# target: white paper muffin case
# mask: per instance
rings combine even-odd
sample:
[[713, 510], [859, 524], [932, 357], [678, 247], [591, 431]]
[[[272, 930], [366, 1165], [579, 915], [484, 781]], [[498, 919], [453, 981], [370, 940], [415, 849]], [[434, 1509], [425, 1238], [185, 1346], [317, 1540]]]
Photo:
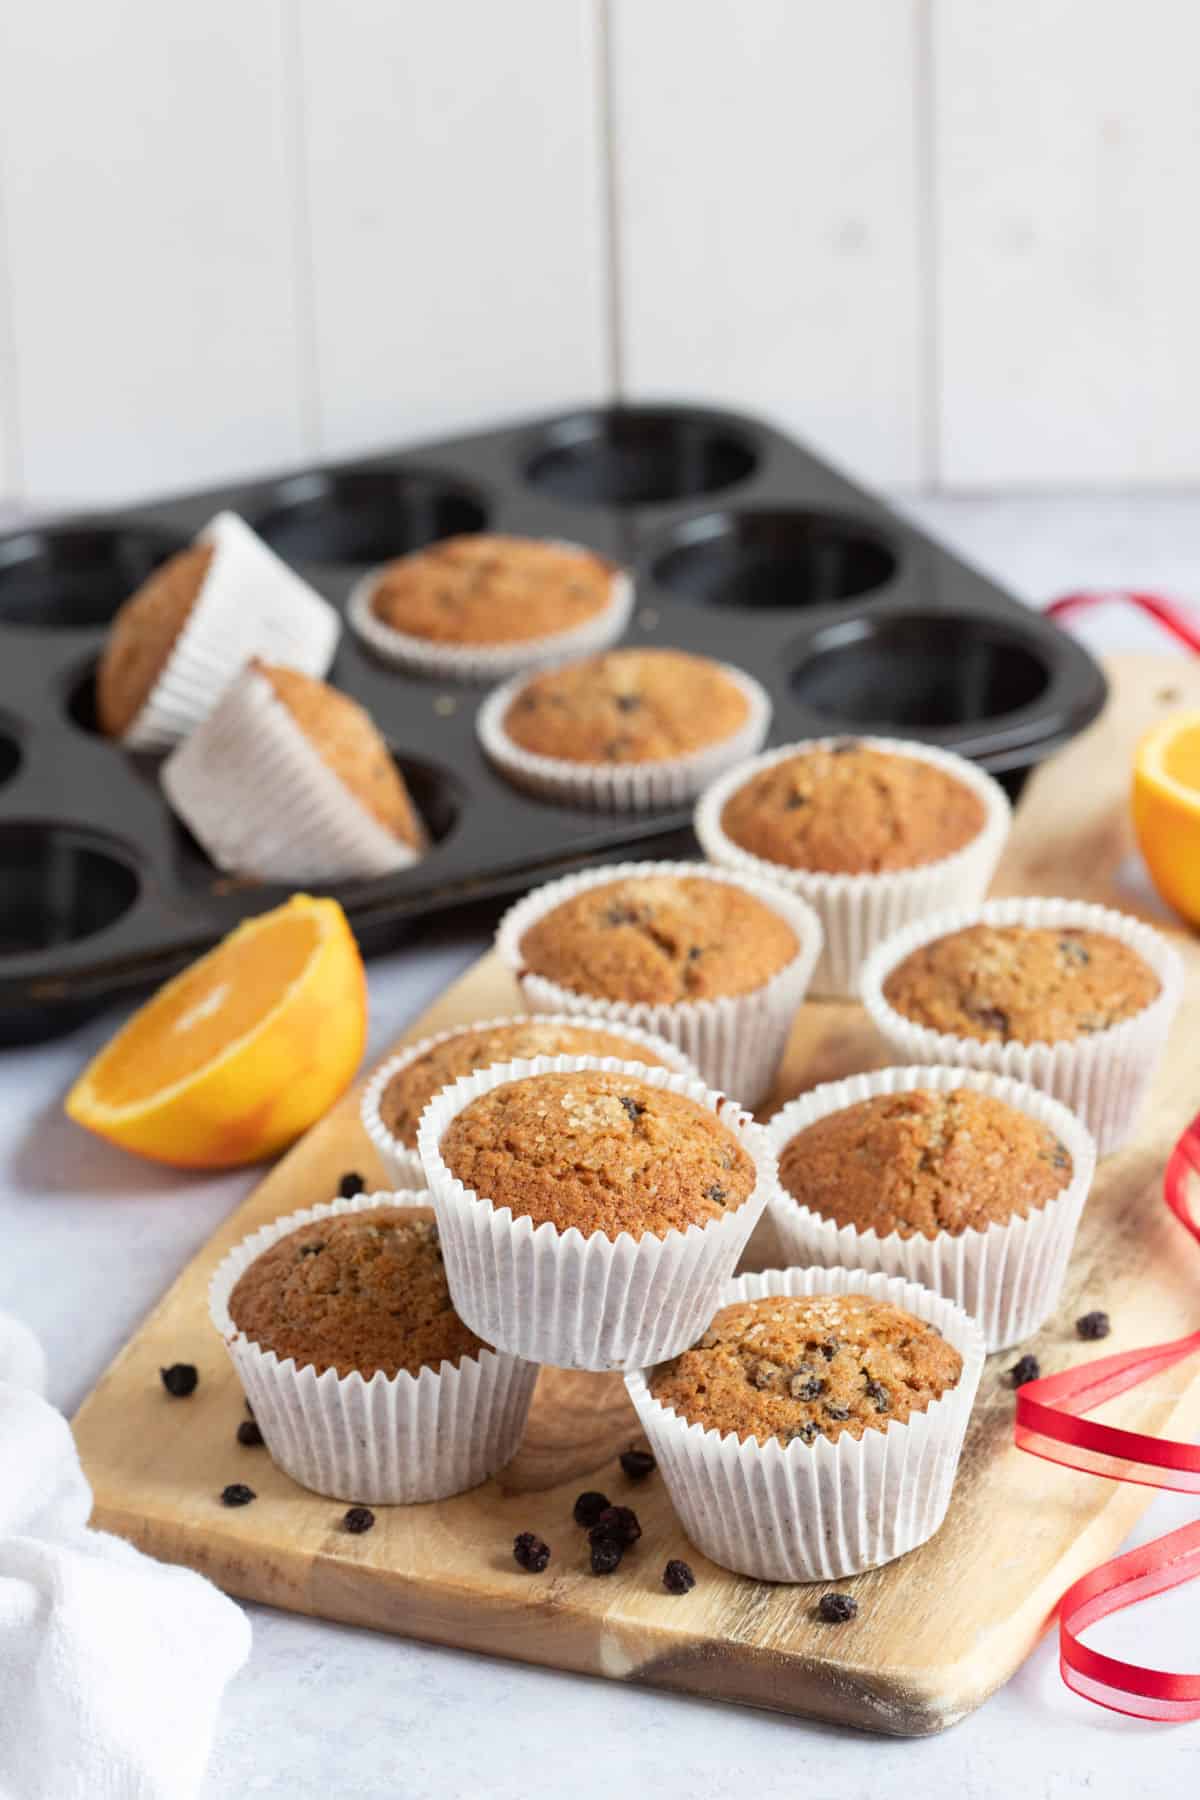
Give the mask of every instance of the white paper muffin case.
[[[380, 1113], [382, 1094], [394, 1076], [435, 1048], [464, 1034], [530, 1024], [529, 1014], [516, 1014], [456, 1026], [407, 1046], [385, 1061], [373, 1074], [363, 1093], [360, 1111], [361, 1122], [396, 1188], [422, 1188], [427, 1185], [418, 1152], [406, 1146], [386, 1128]], [[697, 1072], [683, 1052], [663, 1038], [631, 1026], [621, 1026], [618, 1032], [632, 1043], [640, 1043], [666, 1067], [695, 1079]], [[594, 1023], [597, 1030], [610, 1029], [601, 1022], [593, 1022], [563, 1014], [540, 1019], [541, 1024], [578, 1028]]]
[[695, 810], [694, 828], [705, 855], [716, 864], [778, 884], [807, 901], [819, 915], [825, 935], [824, 951], [813, 978], [813, 993], [828, 997], [857, 997], [860, 966], [875, 946], [907, 924], [954, 904], [975, 905], [983, 899], [1007, 839], [1011, 823], [1011, 807], [1003, 788], [977, 765], [955, 755], [917, 742], [871, 737], [854, 739], [866, 747], [927, 762], [943, 770], [979, 796], [985, 808], [985, 822], [976, 837], [950, 856], [914, 868], [875, 874], [829, 874], [779, 865], [748, 852], [728, 838], [721, 825], [722, 812], [733, 793], [759, 772], [799, 753], [846, 741], [835, 736], [784, 745], [724, 774], [702, 793]]
[[1057, 1305], [1074, 1239], [1094, 1174], [1096, 1151], [1090, 1133], [1067, 1107], [1026, 1085], [980, 1071], [942, 1067], [889, 1068], [820, 1086], [786, 1105], [765, 1127], [777, 1158], [792, 1138], [821, 1119], [875, 1097], [922, 1089], [945, 1093], [961, 1087], [992, 1095], [1046, 1126], [1072, 1156], [1070, 1184], [1055, 1198], [1022, 1218], [934, 1238], [863, 1232], [820, 1215], [795, 1201], [780, 1181], [768, 1205], [787, 1264], [856, 1268], [914, 1281], [955, 1302], [981, 1325], [989, 1352], [1011, 1347], [1037, 1331]]
[[332, 663], [342, 628], [336, 611], [266, 545], [238, 515], [222, 511], [199, 534], [195, 544], [211, 546], [215, 553], [197, 600], [148, 697], [121, 741], [129, 748], [144, 751], [166, 750], [190, 733], [206, 718], [252, 656], [322, 678]]
[[[632, 1025], [662, 1036], [684, 1052], [705, 1082], [754, 1108], [769, 1089], [777, 1071], [796, 1014], [806, 994], [822, 945], [821, 925], [812, 907], [774, 884], [706, 864], [678, 862], [634, 862], [611, 865], [551, 882], [527, 895], [504, 915], [497, 931], [496, 948], [517, 979], [526, 1005], [533, 1013], [573, 1014], [620, 1030]], [[799, 943], [797, 955], [758, 988], [747, 994], [659, 1004], [614, 1002], [575, 992], [524, 967], [520, 946], [525, 934], [537, 920], [579, 893], [626, 877], [692, 877], [728, 882], [755, 896], [789, 923]]]
[[385, 829], [329, 768], [261, 673], [249, 667], [238, 677], [211, 714], [166, 760], [159, 777], [171, 805], [220, 869], [276, 881], [306, 883], [383, 875], [418, 861], [418, 852]]
[[583, 763], [531, 753], [514, 743], [503, 727], [509, 708], [527, 679], [526, 674], [506, 683], [485, 699], [477, 716], [477, 736], [488, 759], [512, 784], [552, 802], [606, 812], [638, 812], [685, 805], [722, 771], [742, 762], [761, 747], [770, 726], [771, 704], [767, 692], [752, 676], [730, 664], [719, 664], [724, 674], [744, 694], [748, 709], [745, 722], [729, 736], [693, 752], [670, 759], [622, 764]]
[[[558, 661], [607, 649], [624, 633], [635, 603], [632, 579], [623, 569], [614, 572], [608, 604], [598, 613], [570, 629], [540, 637], [492, 645], [459, 645], [443, 643], [397, 630], [383, 621], [372, 609], [373, 594], [384, 571], [378, 567], [368, 572], [352, 589], [347, 602], [347, 616], [352, 629], [374, 654], [394, 667], [400, 667], [417, 676], [479, 685], [490, 684]], [[562, 549], [593, 555], [586, 547], [556, 540]]]
[[937, 1327], [964, 1358], [959, 1383], [906, 1421], [866, 1430], [858, 1441], [845, 1432], [833, 1443], [822, 1435], [813, 1444], [745, 1441], [692, 1422], [652, 1398], [645, 1370], [627, 1374], [626, 1385], [686, 1535], [705, 1556], [722, 1566], [757, 1579], [799, 1583], [839, 1579], [888, 1562], [921, 1545], [940, 1528], [948, 1508], [964, 1436], [985, 1356], [980, 1328], [951, 1302], [913, 1283], [863, 1271], [812, 1268], [768, 1271], [738, 1278], [724, 1288], [719, 1305], [767, 1296], [860, 1292], [892, 1302]]
[[[878, 947], [863, 967], [860, 998], [900, 1062], [974, 1068], [1008, 1076], [1053, 1096], [1077, 1114], [1092, 1134], [1099, 1156], [1117, 1150], [1128, 1140], [1146, 1091], [1160, 1060], [1183, 990], [1183, 964], [1167, 938], [1130, 915], [1081, 901], [1046, 898], [994, 900], [981, 907], [951, 910], [915, 923]], [[940, 937], [977, 923], [1091, 930], [1116, 938], [1140, 955], [1161, 981], [1159, 996], [1138, 1014], [1103, 1031], [1054, 1044], [989, 1041], [941, 1033], [904, 1017], [884, 999], [883, 989], [889, 975], [910, 953]]]
[[[448, 1281], [457, 1312], [478, 1336], [514, 1355], [564, 1368], [604, 1370], [634, 1367], [675, 1354], [693, 1341], [713, 1313], [722, 1283], [729, 1278], [773, 1188], [777, 1170], [763, 1132], [736, 1104], [684, 1075], [608, 1058], [543, 1057], [501, 1065], [465, 1077], [436, 1095], [423, 1113], [418, 1133], [419, 1151], [435, 1206]], [[717, 1115], [755, 1162], [756, 1185], [742, 1206], [707, 1224], [636, 1239], [624, 1232], [614, 1241], [598, 1231], [586, 1238], [575, 1227], [561, 1233], [549, 1220], [537, 1225], [465, 1187], [448, 1169], [438, 1149], [446, 1128], [473, 1100], [505, 1084], [537, 1073], [611, 1070], [691, 1098]]]
[[445, 1498], [480, 1484], [510, 1461], [519, 1446], [538, 1371], [536, 1366], [492, 1349], [413, 1374], [340, 1375], [332, 1368], [321, 1373], [264, 1350], [236, 1329], [229, 1312], [229, 1299], [242, 1272], [271, 1245], [299, 1227], [319, 1219], [386, 1206], [429, 1206], [427, 1192], [371, 1194], [302, 1209], [259, 1229], [229, 1253], [215, 1272], [209, 1290], [210, 1318], [224, 1340], [273, 1461], [302, 1486], [337, 1499], [372, 1504], [405, 1504]]

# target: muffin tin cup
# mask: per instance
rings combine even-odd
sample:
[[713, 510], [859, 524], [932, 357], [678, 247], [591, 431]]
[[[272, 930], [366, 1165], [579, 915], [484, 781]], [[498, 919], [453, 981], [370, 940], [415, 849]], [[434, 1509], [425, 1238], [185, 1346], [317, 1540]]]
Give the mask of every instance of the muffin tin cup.
[[188, 736], [210, 713], [250, 659], [257, 656], [319, 678], [328, 673], [342, 631], [336, 611], [280, 558], [233, 512], [221, 512], [199, 535], [195, 543], [212, 547], [215, 553], [201, 591], [148, 697], [121, 741], [129, 748], [141, 751], [164, 751]]
[[262, 1228], [233, 1249], [216, 1270], [209, 1289], [210, 1318], [225, 1342], [273, 1461], [302, 1486], [333, 1498], [368, 1504], [405, 1504], [442, 1499], [480, 1484], [511, 1460], [520, 1442], [538, 1371], [534, 1365], [491, 1349], [412, 1374], [339, 1375], [334, 1368], [320, 1373], [263, 1349], [235, 1327], [228, 1304], [240, 1274], [261, 1254], [286, 1234], [314, 1220], [391, 1205], [428, 1206], [429, 1194], [374, 1194], [301, 1209]]
[[[1100, 1156], [1120, 1148], [1128, 1139], [1162, 1054], [1183, 990], [1183, 965], [1176, 951], [1161, 934], [1129, 915], [1082, 901], [1036, 898], [997, 900], [975, 908], [958, 908], [915, 923], [878, 947], [862, 969], [861, 998], [880, 1032], [902, 1062], [977, 1069], [1010, 1077], [1051, 1095], [1076, 1113], [1091, 1132]], [[1141, 956], [1160, 980], [1160, 993], [1135, 1016], [1087, 1037], [1053, 1043], [980, 1040], [939, 1032], [906, 1018], [884, 999], [883, 987], [891, 973], [910, 953], [942, 936], [979, 923], [1091, 930], [1116, 938]]]
[[685, 1533], [714, 1563], [756, 1579], [795, 1583], [836, 1580], [891, 1561], [924, 1543], [940, 1528], [948, 1508], [963, 1441], [984, 1360], [984, 1340], [977, 1324], [952, 1302], [905, 1280], [859, 1270], [811, 1268], [768, 1271], [738, 1278], [723, 1288], [718, 1305], [768, 1296], [860, 1292], [892, 1302], [934, 1325], [964, 1358], [959, 1383], [904, 1422], [866, 1430], [858, 1441], [846, 1432], [833, 1442], [822, 1436], [813, 1443], [746, 1440], [692, 1422], [652, 1397], [645, 1369], [627, 1375], [625, 1382]]
[[[457, 1312], [478, 1336], [516, 1356], [560, 1367], [593, 1370], [632, 1368], [679, 1353], [702, 1331], [774, 1187], [776, 1166], [763, 1132], [736, 1103], [684, 1075], [611, 1058], [545, 1057], [502, 1065], [464, 1077], [435, 1096], [423, 1114], [418, 1135], [420, 1156], [434, 1200], [448, 1281]], [[737, 1210], [707, 1224], [635, 1239], [625, 1232], [614, 1240], [598, 1231], [586, 1238], [575, 1227], [561, 1233], [549, 1220], [538, 1225], [464, 1186], [448, 1169], [438, 1147], [449, 1123], [478, 1097], [531, 1074], [608, 1070], [690, 1098], [717, 1115], [754, 1161], [757, 1178], [751, 1194]]]
[[166, 760], [160, 778], [170, 804], [220, 869], [270, 880], [303, 883], [385, 875], [419, 861], [418, 853], [387, 831], [337, 778], [276, 696], [264, 676], [247, 668], [228, 690], [210, 717]]
[[723, 663], [718, 666], [744, 696], [749, 710], [744, 724], [730, 736], [686, 755], [658, 761], [624, 764], [589, 764], [530, 753], [514, 743], [504, 729], [505, 716], [528, 676], [511, 680], [487, 697], [478, 712], [477, 727], [479, 742], [490, 762], [514, 785], [549, 801], [609, 813], [641, 812], [685, 805], [722, 771], [742, 762], [762, 747], [771, 723], [771, 702], [763, 686], [744, 671]]
[[[465, 1033], [529, 1024], [529, 1014], [519, 1014], [484, 1020], [468, 1026], [456, 1026], [406, 1047], [377, 1068], [364, 1091], [360, 1109], [361, 1122], [388, 1175], [399, 1189], [425, 1187], [425, 1176], [417, 1149], [406, 1146], [386, 1127], [381, 1115], [381, 1102], [384, 1091], [395, 1076], [427, 1053]], [[641, 1044], [667, 1068], [695, 1079], [697, 1072], [687, 1057], [676, 1047], [660, 1036], [631, 1026], [622, 1028], [621, 1034], [633, 1043]], [[577, 1028], [586, 1023], [576, 1016], [563, 1014], [542, 1019], [546, 1025]]]
[[[749, 1108], [758, 1104], [773, 1082], [796, 1014], [804, 998], [822, 946], [822, 925], [810, 905], [776, 885], [709, 865], [674, 862], [632, 862], [611, 865], [549, 883], [526, 896], [505, 914], [497, 931], [496, 948], [518, 981], [525, 1003], [533, 1013], [571, 1014], [620, 1030], [632, 1025], [666, 1038], [686, 1055], [708, 1085], [734, 1096]], [[576, 992], [530, 970], [523, 963], [520, 946], [527, 931], [555, 907], [590, 888], [633, 876], [693, 877], [727, 882], [748, 892], [788, 922], [798, 939], [798, 954], [758, 988], [747, 994], [659, 1004], [615, 1002]]]
[[[475, 685], [490, 684], [561, 660], [600, 651], [615, 642], [628, 626], [634, 603], [634, 586], [624, 569], [614, 572], [608, 603], [600, 612], [571, 629], [514, 643], [486, 645], [449, 645], [403, 632], [384, 623], [372, 610], [372, 598], [384, 570], [376, 567], [353, 586], [347, 602], [347, 616], [353, 630], [375, 655], [390, 665], [420, 676]], [[585, 546], [551, 539], [565, 549], [593, 555]]]
[[889, 1068], [821, 1085], [788, 1104], [765, 1127], [778, 1158], [791, 1139], [821, 1119], [878, 1096], [923, 1089], [943, 1093], [962, 1087], [993, 1096], [1047, 1127], [1071, 1154], [1072, 1180], [1058, 1196], [1021, 1218], [933, 1238], [892, 1232], [883, 1236], [826, 1218], [795, 1200], [779, 1181], [768, 1207], [787, 1263], [863, 1269], [918, 1283], [954, 1302], [981, 1325], [989, 1353], [1017, 1344], [1037, 1331], [1057, 1306], [1072, 1246], [1094, 1174], [1096, 1153], [1091, 1135], [1070, 1110], [1048, 1096], [1018, 1082], [974, 1070], [942, 1067]]
[[941, 769], [979, 797], [985, 809], [985, 822], [976, 837], [952, 855], [914, 868], [875, 874], [828, 874], [776, 864], [746, 851], [727, 836], [720, 821], [727, 801], [754, 775], [802, 751], [829, 747], [845, 740], [844, 734], [794, 743], [771, 751], [717, 779], [701, 796], [694, 814], [694, 829], [706, 856], [717, 865], [775, 883], [808, 902], [820, 917], [825, 937], [824, 951], [813, 977], [813, 992], [826, 997], [856, 997], [860, 968], [873, 949], [904, 926], [955, 903], [973, 904], [983, 899], [1006, 842], [1011, 824], [1011, 806], [1000, 784], [974, 764], [951, 753], [912, 741], [866, 736], [854, 739], [866, 747], [923, 761]]

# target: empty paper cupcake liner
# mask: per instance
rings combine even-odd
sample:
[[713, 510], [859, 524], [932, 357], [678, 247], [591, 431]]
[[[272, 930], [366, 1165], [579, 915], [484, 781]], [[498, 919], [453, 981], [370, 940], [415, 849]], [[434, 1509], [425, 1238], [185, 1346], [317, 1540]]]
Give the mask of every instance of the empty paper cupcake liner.
[[914, 741], [869, 737], [854, 740], [868, 748], [931, 763], [977, 794], [985, 808], [985, 822], [976, 837], [950, 856], [912, 868], [875, 874], [828, 874], [776, 864], [746, 851], [726, 835], [720, 820], [732, 794], [762, 770], [804, 751], [830, 747], [845, 738], [827, 737], [777, 748], [721, 776], [701, 796], [695, 810], [694, 829], [706, 856], [718, 865], [776, 883], [807, 901], [819, 915], [824, 933], [824, 949], [813, 978], [813, 992], [827, 997], [856, 997], [861, 966], [874, 947], [909, 923], [954, 904], [974, 905], [983, 898], [1004, 847], [1011, 824], [1011, 807], [1002, 787], [978, 766], [953, 754]]
[[637, 812], [686, 805], [722, 771], [751, 757], [764, 741], [772, 718], [768, 693], [754, 678], [732, 665], [720, 664], [725, 675], [744, 694], [748, 709], [746, 721], [731, 735], [688, 754], [666, 760], [619, 764], [592, 764], [534, 754], [513, 743], [503, 723], [527, 676], [507, 682], [484, 700], [477, 718], [478, 739], [489, 760], [511, 783], [546, 800], [607, 812]]
[[[525, 1003], [535, 1013], [573, 1014], [620, 1029], [633, 1025], [663, 1037], [683, 1051], [705, 1082], [753, 1108], [771, 1087], [796, 1014], [806, 994], [822, 943], [821, 925], [812, 907], [774, 884], [706, 864], [673, 862], [616, 863], [558, 880], [533, 891], [508, 911], [498, 927], [496, 949], [518, 980]], [[658, 1004], [609, 1001], [575, 991], [527, 969], [520, 954], [523, 937], [536, 921], [580, 892], [624, 878], [651, 876], [725, 881], [747, 891], [789, 923], [800, 945], [794, 958], [758, 988], [747, 994]]]
[[904, 1422], [865, 1430], [860, 1440], [844, 1432], [835, 1442], [821, 1436], [813, 1443], [746, 1440], [692, 1422], [652, 1397], [645, 1370], [626, 1375], [626, 1385], [685, 1533], [703, 1554], [721, 1566], [758, 1579], [797, 1583], [839, 1579], [894, 1560], [932, 1537], [945, 1517], [985, 1353], [979, 1326], [951, 1302], [905, 1280], [860, 1271], [812, 1268], [749, 1274], [726, 1284], [718, 1305], [767, 1296], [860, 1292], [894, 1303], [935, 1326], [964, 1358], [959, 1383]]
[[429, 1206], [429, 1194], [368, 1194], [300, 1210], [259, 1229], [230, 1252], [218, 1267], [209, 1289], [210, 1318], [225, 1342], [273, 1461], [301, 1485], [323, 1495], [368, 1504], [404, 1504], [442, 1499], [480, 1484], [510, 1461], [519, 1446], [538, 1370], [534, 1365], [491, 1349], [412, 1374], [339, 1375], [335, 1368], [317, 1372], [263, 1349], [235, 1327], [228, 1303], [242, 1271], [279, 1239], [316, 1219], [392, 1205]]
[[[610, 1059], [559, 1057], [518, 1061], [466, 1076], [434, 1097], [422, 1115], [418, 1147], [435, 1205], [447, 1276], [456, 1311], [478, 1336], [514, 1355], [560, 1367], [599, 1370], [628, 1368], [673, 1355], [693, 1341], [713, 1312], [722, 1282], [730, 1276], [774, 1186], [776, 1167], [762, 1130], [734, 1102], [679, 1073]], [[465, 1187], [447, 1168], [438, 1148], [448, 1124], [480, 1095], [533, 1074], [609, 1069], [694, 1100], [719, 1116], [755, 1162], [757, 1182], [743, 1206], [708, 1224], [635, 1239], [626, 1233], [613, 1240], [598, 1231], [586, 1238], [576, 1227], [561, 1233], [549, 1220], [537, 1225]]]
[[[975, 908], [956, 908], [916, 923], [879, 946], [862, 969], [861, 998], [877, 1027], [903, 1063], [974, 1068], [1008, 1076], [1051, 1095], [1076, 1113], [1091, 1132], [1100, 1156], [1114, 1151], [1127, 1141], [1164, 1048], [1182, 993], [1183, 965], [1176, 951], [1161, 934], [1129, 915], [1082, 901], [1036, 898], [996, 900]], [[1117, 939], [1141, 956], [1160, 980], [1160, 992], [1153, 1002], [1131, 1018], [1086, 1037], [1052, 1043], [1001, 1042], [961, 1037], [915, 1023], [892, 1007], [882, 992], [889, 975], [909, 954], [933, 940], [978, 923], [1091, 930]]]
[[[419, 676], [473, 684], [488, 684], [562, 660], [603, 650], [616, 641], [625, 631], [633, 608], [634, 592], [630, 577], [623, 569], [614, 572], [608, 604], [598, 613], [567, 630], [518, 642], [488, 645], [458, 645], [443, 643], [402, 632], [388, 625], [372, 610], [373, 597], [383, 571], [379, 567], [367, 573], [353, 588], [347, 602], [347, 617], [355, 633], [381, 660]], [[561, 548], [594, 554], [584, 547], [561, 541]]]
[[262, 541], [238, 515], [222, 511], [199, 535], [195, 543], [212, 547], [215, 553], [200, 593], [150, 693], [122, 740], [129, 748], [145, 751], [166, 750], [192, 732], [209, 714], [249, 660], [254, 656], [319, 678], [325, 675], [333, 660], [341, 630], [337, 612]]
[[[403, 1144], [385, 1125], [380, 1110], [383, 1093], [394, 1076], [430, 1051], [465, 1033], [529, 1024], [529, 1014], [502, 1017], [456, 1026], [407, 1046], [383, 1063], [371, 1078], [362, 1096], [360, 1118], [371, 1142], [381, 1158], [390, 1180], [400, 1189], [425, 1187], [425, 1177], [417, 1149]], [[630, 1026], [621, 1027], [621, 1034], [633, 1043], [640, 1043], [669, 1069], [695, 1078], [696, 1072], [689, 1060], [678, 1048], [655, 1034]], [[543, 1019], [549, 1025], [577, 1028], [589, 1022], [566, 1014]], [[608, 1029], [597, 1022], [597, 1029]]]
[[376, 820], [332, 771], [257, 669], [248, 668], [239, 676], [210, 715], [167, 759], [159, 777], [172, 807], [219, 868], [268, 880], [305, 883], [384, 875], [417, 862], [419, 854]]
[[1048, 1128], [1072, 1157], [1072, 1178], [1063, 1192], [1024, 1218], [930, 1238], [893, 1232], [883, 1236], [838, 1223], [795, 1201], [780, 1181], [769, 1205], [786, 1263], [863, 1269], [919, 1283], [954, 1302], [981, 1325], [989, 1352], [1006, 1348], [1034, 1334], [1057, 1306], [1077, 1228], [1091, 1186], [1096, 1156], [1093, 1139], [1074, 1114], [1054, 1099], [1021, 1083], [979, 1071], [944, 1067], [889, 1068], [820, 1086], [783, 1107], [765, 1127], [777, 1157], [795, 1136], [825, 1117], [875, 1097], [921, 1089], [944, 1093], [963, 1087], [994, 1096]]

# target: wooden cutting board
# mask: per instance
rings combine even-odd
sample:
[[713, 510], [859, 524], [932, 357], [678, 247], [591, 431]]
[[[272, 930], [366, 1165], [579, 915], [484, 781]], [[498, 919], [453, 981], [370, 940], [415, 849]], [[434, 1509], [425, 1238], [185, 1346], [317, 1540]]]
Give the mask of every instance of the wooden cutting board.
[[[1026, 1657], [1067, 1584], [1114, 1549], [1147, 1503], [1148, 1490], [1061, 1470], [1011, 1446], [1012, 1390], [1002, 1379], [1014, 1353], [991, 1359], [981, 1387], [949, 1516], [937, 1538], [902, 1560], [847, 1583], [861, 1609], [854, 1625], [827, 1627], [813, 1617], [818, 1589], [775, 1587], [722, 1572], [687, 1545], [657, 1475], [634, 1487], [615, 1460], [636, 1429], [620, 1378], [549, 1371], [541, 1376], [523, 1449], [501, 1478], [447, 1503], [380, 1510], [375, 1530], [356, 1538], [338, 1528], [345, 1507], [303, 1491], [233, 1435], [244, 1414], [240, 1389], [206, 1315], [205, 1286], [226, 1249], [267, 1219], [331, 1196], [343, 1171], [380, 1176], [350, 1096], [283, 1159], [184, 1272], [86, 1401], [74, 1423], [84, 1465], [95, 1490], [95, 1521], [157, 1556], [197, 1568], [234, 1595], [316, 1615], [512, 1658], [904, 1734], [937, 1732], [980, 1704]], [[1189, 1035], [1200, 990], [1200, 945], [1164, 917], [1133, 857], [1125, 804], [1131, 748], [1142, 729], [1171, 704], [1200, 706], [1200, 666], [1141, 656], [1113, 665], [1114, 696], [1104, 719], [1040, 772], [1025, 794], [996, 891], [1077, 895], [1134, 909], [1173, 931], [1189, 965], [1188, 997], [1135, 1145], [1103, 1164], [1085, 1215], [1059, 1316], [1030, 1344], [1047, 1370], [1193, 1330], [1200, 1315], [1200, 1256], [1160, 1200], [1166, 1152], [1200, 1100]], [[807, 1086], [887, 1060], [864, 1014], [852, 1005], [809, 1004], [799, 1016], [772, 1107]], [[570, 1510], [585, 1486], [637, 1506], [643, 1540], [614, 1577], [592, 1577]], [[1185, 1432], [1200, 1421], [1200, 1366], [1184, 1364], [1109, 1406], [1104, 1415], [1141, 1430]], [[512, 980], [489, 955], [415, 1023], [409, 1037], [517, 1008]], [[514, 1567], [511, 1540], [520, 1530], [536, 1530], [554, 1549], [547, 1573], [531, 1577]], [[199, 1390], [186, 1402], [166, 1397], [157, 1369], [180, 1359], [199, 1366]], [[682, 1554], [694, 1564], [698, 1585], [685, 1597], [668, 1597], [659, 1583], [665, 1560]], [[1071, 1321], [1095, 1306], [1111, 1312], [1114, 1334], [1099, 1347], [1079, 1343]], [[238, 1511], [221, 1507], [219, 1490], [236, 1479], [253, 1485], [258, 1501]]]

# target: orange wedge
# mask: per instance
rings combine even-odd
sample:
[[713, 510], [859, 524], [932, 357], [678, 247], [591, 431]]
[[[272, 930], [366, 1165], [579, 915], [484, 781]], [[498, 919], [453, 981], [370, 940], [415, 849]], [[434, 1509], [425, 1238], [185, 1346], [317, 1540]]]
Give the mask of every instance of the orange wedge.
[[364, 1048], [367, 1012], [365, 979], [360, 953], [338, 902], [299, 895], [278, 908], [241, 924], [219, 946], [162, 987], [95, 1058], [67, 1096], [66, 1111], [75, 1122], [135, 1154], [182, 1167], [219, 1168], [254, 1163], [282, 1149], [322, 1116], [352, 1080]]
[[1200, 924], [1200, 712], [1192, 711], [1168, 715], [1142, 739], [1135, 754], [1132, 794], [1133, 821], [1138, 842], [1159, 894], [1192, 924]]

